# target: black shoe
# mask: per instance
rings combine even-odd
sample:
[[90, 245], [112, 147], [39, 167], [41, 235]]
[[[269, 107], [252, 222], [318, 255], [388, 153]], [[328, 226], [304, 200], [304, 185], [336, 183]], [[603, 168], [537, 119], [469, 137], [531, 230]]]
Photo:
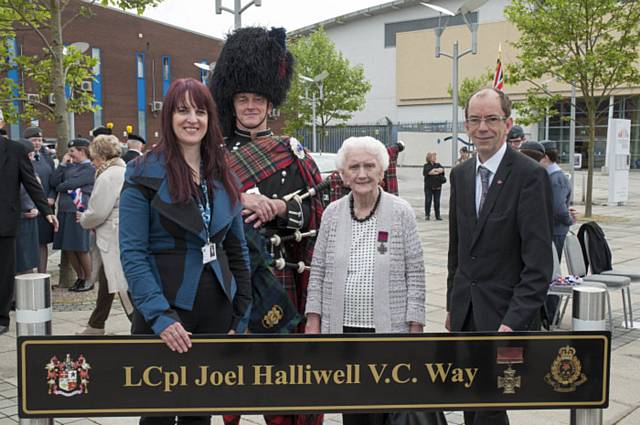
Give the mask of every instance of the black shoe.
[[0, 325], [0, 335], [2, 335], [8, 332], [9, 328], [9, 326], [7, 325]]
[[77, 289], [82, 286], [84, 281], [81, 279], [77, 279], [72, 286], [67, 289], [72, 292], [77, 292]]
[[75, 292], [86, 292], [91, 290], [94, 289], [94, 284], [92, 283], [87, 282], [83, 280], [81, 286], [76, 289]]
[[436, 217], [437, 222], [438, 221], [442, 221], [442, 218], [440, 217]]

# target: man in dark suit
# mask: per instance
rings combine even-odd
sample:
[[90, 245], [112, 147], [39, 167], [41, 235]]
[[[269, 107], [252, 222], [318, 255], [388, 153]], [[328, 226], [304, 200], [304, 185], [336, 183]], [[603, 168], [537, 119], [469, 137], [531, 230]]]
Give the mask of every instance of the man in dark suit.
[[54, 227], [55, 232], [58, 227], [58, 221], [48, 205], [46, 195], [37, 179], [26, 149], [23, 145], [0, 136], [0, 197], [0, 258], [0, 335], [6, 333], [10, 324], [9, 310], [13, 299], [15, 267], [15, 249], [17, 229], [21, 212], [19, 192], [21, 183], [23, 185], [39, 210]]
[[127, 163], [132, 160], [142, 155], [142, 150], [146, 143], [145, 139], [138, 135], [134, 134], [128, 134], [127, 139], [127, 145], [128, 149], [126, 153], [121, 158]]
[[[465, 106], [466, 130], [476, 149], [477, 155], [454, 168], [450, 175], [451, 192], [447, 292], [447, 317], [445, 326], [452, 331], [491, 331], [506, 332], [531, 329], [537, 318], [545, 299], [553, 268], [551, 245], [552, 235], [549, 179], [544, 169], [535, 162], [507, 145], [506, 136], [512, 125], [510, 100], [501, 92], [493, 89], [484, 89], [475, 93]], [[510, 423], [505, 411], [465, 412], [465, 425], [497, 425]]]

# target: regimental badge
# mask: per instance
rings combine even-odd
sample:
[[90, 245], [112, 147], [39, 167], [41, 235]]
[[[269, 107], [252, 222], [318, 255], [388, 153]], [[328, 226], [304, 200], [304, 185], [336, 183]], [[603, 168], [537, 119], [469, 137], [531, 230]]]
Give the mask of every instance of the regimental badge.
[[67, 397], [88, 393], [89, 373], [91, 367], [82, 354], [76, 360], [72, 360], [70, 354], [67, 353], [64, 361], [60, 361], [55, 355], [45, 367], [47, 371], [48, 394], [59, 395]]
[[581, 372], [582, 368], [581, 362], [576, 355], [576, 349], [567, 345], [559, 349], [558, 355], [551, 366], [550, 374], [545, 375], [545, 380], [548, 384], [553, 386], [554, 391], [563, 393], [576, 391], [576, 387], [587, 381], [586, 375]]
[[273, 305], [271, 309], [263, 316], [262, 323], [265, 328], [269, 329], [277, 325], [284, 316], [282, 308], [278, 305]]
[[521, 388], [521, 377], [516, 375], [516, 370], [511, 367], [514, 364], [520, 364], [524, 363], [523, 351], [523, 347], [497, 347], [497, 364], [508, 364], [507, 368], [503, 372], [503, 376], [497, 376], [497, 389], [503, 389], [503, 394], [515, 394], [517, 389]]
[[292, 151], [299, 159], [304, 159], [305, 157], [305, 153], [304, 148], [300, 142], [295, 138], [294, 137], [290, 137], [289, 139], [289, 143]]

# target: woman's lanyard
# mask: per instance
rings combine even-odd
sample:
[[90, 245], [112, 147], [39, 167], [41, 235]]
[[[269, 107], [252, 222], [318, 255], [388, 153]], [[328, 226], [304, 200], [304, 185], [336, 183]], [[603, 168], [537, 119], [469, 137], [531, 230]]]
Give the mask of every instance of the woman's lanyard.
[[209, 263], [217, 258], [216, 247], [210, 240], [209, 229], [211, 221], [211, 206], [209, 198], [207, 185], [205, 180], [201, 178], [199, 189], [200, 187], [201, 196], [196, 200], [205, 226], [206, 243], [202, 248], [203, 264]]

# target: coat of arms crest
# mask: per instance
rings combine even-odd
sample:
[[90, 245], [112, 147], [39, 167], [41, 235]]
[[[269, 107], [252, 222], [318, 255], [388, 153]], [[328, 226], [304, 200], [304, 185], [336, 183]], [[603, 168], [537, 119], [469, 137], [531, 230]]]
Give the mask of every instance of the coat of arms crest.
[[91, 367], [82, 354], [77, 359], [73, 360], [68, 352], [64, 361], [60, 361], [56, 355], [52, 357], [46, 367], [47, 373], [48, 393], [51, 394], [69, 397], [88, 392], [89, 374]]

